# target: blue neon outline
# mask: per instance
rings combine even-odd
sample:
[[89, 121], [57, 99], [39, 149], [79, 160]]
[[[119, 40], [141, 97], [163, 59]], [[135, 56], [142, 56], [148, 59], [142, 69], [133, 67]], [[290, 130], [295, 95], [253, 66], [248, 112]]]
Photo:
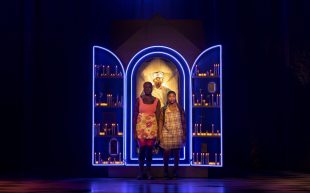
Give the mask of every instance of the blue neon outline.
[[[180, 53], [173, 49], [165, 46], [152, 46], [145, 48], [136, 53], [129, 62], [129, 65], [127, 66], [126, 77], [126, 79], [128, 74], [128, 70], [132, 65], [133, 61], [137, 58], [137, 56], [147, 50], [153, 49], [157, 49], [161, 48], [170, 50], [183, 60], [183, 61], [186, 65], [188, 72], [189, 73], [190, 73], [189, 65], [185, 59]], [[181, 65], [180, 61], [170, 54], [162, 51], [156, 51], [159, 52], [163, 52], [162, 54], [170, 55], [179, 65], [182, 70], [185, 79], [185, 77], [184, 70], [182, 65]], [[192, 122], [192, 109], [191, 105], [192, 103], [192, 99], [190, 95], [189, 97], [189, 111], [190, 113], [189, 122]], [[137, 160], [137, 158], [132, 158], [132, 129], [131, 127], [130, 146], [130, 159], [133, 160]], [[184, 95], [183, 101], [184, 99], [183, 105], [185, 110], [186, 106], [185, 93], [186, 93], [185, 88], [186, 80], [184, 80], [184, 91], [183, 95]], [[192, 141], [190, 137], [189, 142], [189, 153], [191, 156], [192, 146]], [[180, 160], [184, 160], [186, 159], [186, 155], [185, 146], [183, 149], [184, 153], [182, 154], [184, 155], [182, 159]], [[191, 75], [189, 74], [189, 89], [191, 93]], [[191, 136], [192, 130], [192, 124], [188, 124], [189, 128], [189, 132]], [[189, 158], [189, 164], [180, 164], [180, 166], [189, 166], [191, 161]], [[131, 80], [132, 78], [132, 71], [133, 73], [135, 67], [138, 62], [136, 62], [132, 70], [131, 75]], [[126, 166], [135, 166], [138, 164], [126, 164]], [[138, 61], [143, 57], [148, 54], [144, 54]], [[163, 160], [161, 159], [155, 158], [154, 160]], [[126, 94], [127, 92], [127, 83], [126, 85]], [[132, 119], [131, 117], [130, 123], [132, 124]], [[131, 92], [131, 96], [130, 96], [132, 99], [132, 89]], [[131, 105], [131, 112], [132, 110], [132, 103]], [[126, 150], [127, 152], [127, 148], [126, 146]], [[127, 97], [126, 100], [127, 102]], [[132, 117], [132, 112], [131, 115]], [[127, 123], [126, 126], [127, 128]], [[127, 136], [126, 139], [127, 141]], [[161, 165], [163, 164], [158, 164]]]
[[[190, 160], [191, 166], [208, 167], [223, 167], [223, 111], [223, 104], [222, 100], [223, 96], [222, 87], [222, 45], [218, 44], [220, 45], [215, 45], [206, 49], [200, 54], [198, 56], [195, 60], [192, 66], [190, 73], [191, 81], [192, 79], [193, 72], [195, 65], [196, 65], [198, 60], [207, 52], [213, 49], [218, 48], [220, 49], [220, 114], [221, 132], [220, 140], [221, 142], [221, 156], [220, 165], [205, 165], [193, 164], [192, 161], [192, 151], [190, 155]], [[191, 143], [192, 141], [192, 132], [191, 134]], [[192, 96], [192, 88], [191, 90], [191, 96]], [[192, 102], [190, 105], [192, 106]], [[192, 119], [192, 114], [191, 117]]]
[[123, 90], [124, 94], [122, 95], [125, 95], [126, 85], [126, 73], [124, 69], [123, 65], [119, 58], [111, 51], [105, 48], [100, 46], [94, 45], [92, 51], [93, 49], [92, 58], [93, 56], [92, 61], [92, 156], [92, 166], [124, 166], [125, 164], [125, 154], [124, 152], [126, 152], [124, 144], [125, 144], [126, 129], [126, 109], [125, 96], [123, 96], [123, 104], [122, 104], [124, 109], [123, 110], [123, 145], [124, 151], [122, 157], [123, 157], [123, 163], [121, 164], [95, 164], [94, 161], [94, 116], [95, 111], [94, 110], [94, 94], [95, 88], [94, 90], [95, 80], [94, 68], [95, 62], [95, 48], [103, 50], [109, 53], [118, 61], [123, 73]]
[[[139, 166], [139, 164], [127, 164], [124, 166]], [[186, 164], [182, 163], [184, 164], [179, 164], [179, 166], [192, 166], [190, 164]], [[159, 163], [155, 164], [152, 164], [152, 166], [163, 166], [163, 164], [157, 164]], [[170, 163], [167, 165], [172, 166], [175, 164]]]
[[[135, 60], [138, 55], [145, 51], [149, 49], [156, 48], [163, 48], [172, 51], [178, 55], [185, 63], [188, 69], [189, 75], [189, 88], [190, 92], [189, 101], [189, 110], [190, 114], [189, 121], [190, 122], [189, 127], [190, 136], [189, 141], [190, 145], [189, 150], [189, 164], [180, 164], [180, 166], [188, 166], [211, 167], [223, 167], [223, 118], [222, 114], [223, 108], [222, 109], [223, 104], [222, 77], [222, 45], [216, 45], [211, 47], [210, 47], [202, 52], [196, 59], [193, 65], [191, 70], [190, 70], [187, 62], [183, 56], [175, 50], [171, 48], [164, 46], [151, 46], [143, 49], [136, 53], [130, 61], [126, 73], [123, 66], [123, 65], [115, 54], [109, 50], [105, 48], [98, 46], [93, 46], [93, 57], [92, 82], [93, 80], [92, 88], [93, 92], [92, 93], [92, 138], [92, 165], [95, 166], [136, 166], [139, 164], [126, 164], [127, 154], [127, 145], [126, 147], [127, 135], [126, 133], [127, 129], [127, 118], [126, 120], [127, 112], [127, 72], [129, 67], [133, 60]], [[123, 115], [124, 113], [123, 122], [124, 125], [123, 130], [123, 149], [124, 147], [123, 156], [123, 164], [94, 164], [94, 104], [94, 82], [95, 80], [94, 75], [95, 53], [95, 48], [98, 48], [107, 51], [117, 59], [121, 67], [122, 67], [124, 84], [123, 108], [124, 108]], [[208, 51], [218, 47], [220, 48], [220, 90], [221, 98], [220, 96], [221, 105], [220, 103], [221, 127], [221, 161], [220, 165], [204, 165], [192, 164], [192, 103], [192, 74], [194, 67], [199, 59], [204, 54]], [[182, 72], [185, 78], [183, 66], [180, 63], [175, 57], [168, 53], [163, 52], [162, 54], [170, 56], [181, 66]], [[183, 103], [184, 109], [186, 108], [185, 93], [185, 85], [186, 81], [184, 79], [184, 92]], [[138, 61], [147, 56], [151, 54], [149, 53], [142, 56]], [[136, 65], [139, 62], [136, 62], [131, 73], [131, 80], [132, 78], [132, 74]], [[157, 166], [162, 166], [162, 164], [151, 164]], [[131, 133], [130, 140], [132, 140], [132, 131]], [[129, 157], [133, 160], [136, 160], [136, 158], [132, 159], [132, 157]], [[184, 158], [185, 156], [185, 147], [184, 150]], [[156, 52], [162, 52], [161, 50]], [[131, 105], [131, 111], [132, 109], [132, 103]], [[132, 148], [129, 149], [132, 151]], [[132, 145], [130, 142], [130, 146]], [[132, 96], [132, 89], [131, 94]]]
[[[133, 72], [134, 72], [137, 65], [137, 64], [141, 63], [139, 62], [145, 58], [145, 57], [156, 54], [160, 54], [168, 56], [174, 59], [180, 66], [182, 70], [183, 77], [185, 77], [185, 73], [183, 68], [180, 62], [173, 56], [167, 53], [160, 51], [154, 51], [156, 52], [152, 52], [148, 53], [141, 57], [139, 59], [135, 64], [131, 72], [130, 76], [131, 80], [131, 85], [133, 81], [132, 79], [133, 77]], [[138, 158], [133, 158], [132, 155], [132, 127], [130, 127], [130, 159], [133, 160], [138, 160]], [[186, 100], [185, 99], [186, 87], [184, 83], [183, 86], [183, 108], [185, 109]], [[185, 146], [183, 149], [183, 157], [179, 160], [184, 160], [186, 159], [185, 152]], [[133, 104], [131, 102], [130, 109], [132, 113], [133, 108]], [[130, 119], [130, 123], [132, 126], [132, 114], [131, 112]], [[161, 160], [164, 158], [153, 158], [153, 160]], [[130, 92], [132, 99], [133, 93], [132, 88]]]

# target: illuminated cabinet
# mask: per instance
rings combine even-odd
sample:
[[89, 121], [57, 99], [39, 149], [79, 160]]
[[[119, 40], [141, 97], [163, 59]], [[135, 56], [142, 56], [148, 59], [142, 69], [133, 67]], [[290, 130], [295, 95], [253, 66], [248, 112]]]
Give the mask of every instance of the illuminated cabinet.
[[[180, 105], [185, 109], [186, 117], [187, 135], [185, 147], [182, 149], [180, 157], [180, 166], [188, 166], [223, 167], [223, 149], [222, 108], [222, 63], [221, 58], [222, 50], [221, 45], [216, 45], [205, 50], [198, 56], [193, 65], [189, 65], [184, 57], [174, 49], [163, 46], [152, 46], [141, 50], [135, 54], [125, 68], [115, 54], [104, 48], [97, 46], [93, 46], [93, 103], [92, 140], [92, 164], [95, 166], [138, 166], [138, 154], [132, 128], [134, 106], [136, 99], [141, 94], [142, 82], [151, 80], [148, 76], [153, 72], [164, 70], [168, 77], [163, 80], [168, 80], [166, 86], [177, 92], [177, 98]], [[162, 165], [162, 152], [153, 155], [153, 165]]]
[[222, 136], [222, 75], [221, 46], [214, 46], [201, 53], [195, 61], [191, 69], [192, 100], [192, 146], [191, 165], [196, 166], [213, 166], [215, 167], [222, 166], [223, 161]]
[[93, 49], [93, 112], [92, 143], [93, 147], [92, 156], [92, 163], [94, 166], [113, 165], [124, 165], [124, 116], [125, 118], [124, 104], [125, 72], [122, 64], [118, 58], [113, 53], [106, 49], [95, 45]]

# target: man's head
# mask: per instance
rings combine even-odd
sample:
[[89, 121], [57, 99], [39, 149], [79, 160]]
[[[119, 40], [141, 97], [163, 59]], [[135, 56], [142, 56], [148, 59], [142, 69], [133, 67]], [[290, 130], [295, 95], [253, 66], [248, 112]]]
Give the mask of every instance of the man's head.
[[155, 72], [151, 75], [153, 75], [153, 81], [155, 85], [157, 88], [161, 86], [163, 82], [164, 74], [165, 73], [158, 71], [160, 72]]
[[143, 90], [145, 94], [146, 95], [151, 95], [153, 88], [153, 86], [151, 82], [144, 82], [143, 86]]

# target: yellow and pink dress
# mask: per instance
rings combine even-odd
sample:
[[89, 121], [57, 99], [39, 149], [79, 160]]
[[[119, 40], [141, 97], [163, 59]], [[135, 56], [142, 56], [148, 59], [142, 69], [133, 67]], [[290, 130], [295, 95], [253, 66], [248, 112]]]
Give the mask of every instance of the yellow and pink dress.
[[140, 147], [145, 146], [153, 146], [158, 133], [158, 128], [156, 116], [156, 111], [158, 100], [158, 98], [155, 98], [154, 102], [151, 104], [145, 104], [143, 101], [142, 97], [139, 97], [139, 113], [137, 119], [136, 125], [136, 129], [138, 141]]

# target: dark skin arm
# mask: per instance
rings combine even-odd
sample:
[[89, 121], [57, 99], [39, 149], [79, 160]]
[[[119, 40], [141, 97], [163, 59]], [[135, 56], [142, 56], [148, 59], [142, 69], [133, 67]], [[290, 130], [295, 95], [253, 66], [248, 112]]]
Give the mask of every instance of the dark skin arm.
[[159, 100], [158, 100], [156, 108], [156, 112], [155, 115], [156, 113], [157, 127], [158, 125], [157, 130], [158, 128], [157, 135], [157, 139], [158, 141], [160, 134], [159, 136], [160, 128], [159, 130], [160, 124], [160, 120], [161, 108], [161, 104]]
[[164, 123], [163, 116], [163, 108], [161, 108], [160, 112], [159, 125], [158, 130], [159, 128], [158, 137], [159, 135], [159, 140], [162, 140], [162, 132]]
[[185, 113], [182, 107], [180, 105], [179, 108], [181, 112], [181, 123], [182, 121], [181, 125], [182, 123], [183, 135], [183, 140], [182, 138], [184, 144], [186, 141], [186, 122]]
[[139, 98], [137, 98], [135, 104], [133, 118], [133, 127], [134, 135], [134, 139], [137, 140], [137, 138], [136, 125], [139, 112]]

